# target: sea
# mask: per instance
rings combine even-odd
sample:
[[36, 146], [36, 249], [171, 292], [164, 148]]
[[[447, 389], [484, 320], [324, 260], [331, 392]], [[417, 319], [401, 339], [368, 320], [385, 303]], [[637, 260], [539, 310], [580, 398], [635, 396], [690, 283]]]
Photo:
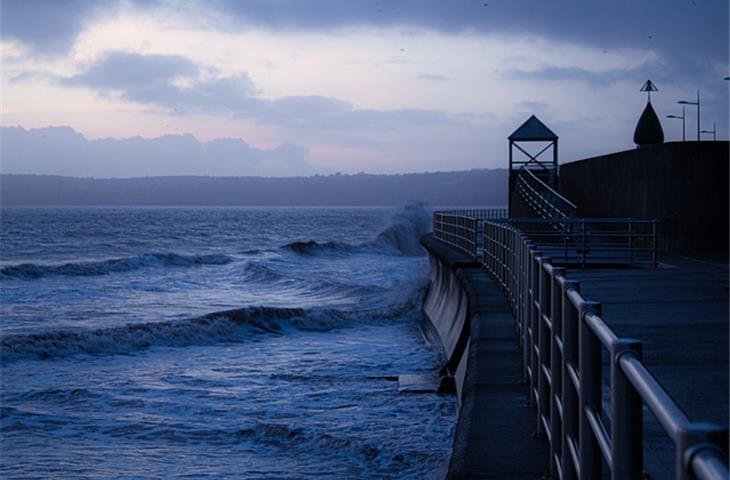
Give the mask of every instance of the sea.
[[428, 261], [417, 239], [430, 229], [428, 207], [412, 203], [396, 208], [95, 207], [2, 207], [0, 214], [0, 475], [4, 479], [126, 479], [159, 478], [320, 479], [443, 478], [451, 448], [456, 408], [454, 396], [399, 392], [398, 375], [435, 373], [443, 360], [439, 346], [425, 341], [421, 304], [428, 281]]

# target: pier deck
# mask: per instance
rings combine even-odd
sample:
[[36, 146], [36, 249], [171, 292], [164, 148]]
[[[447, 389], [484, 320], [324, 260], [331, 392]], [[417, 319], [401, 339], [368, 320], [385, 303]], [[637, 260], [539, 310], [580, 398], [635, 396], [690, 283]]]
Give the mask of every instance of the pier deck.
[[[568, 278], [579, 281], [582, 295], [587, 299], [602, 303], [604, 321], [621, 337], [632, 337], [643, 341], [645, 363], [660, 382], [692, 420], [712, 422], [721, 425], [728, 425], [728, 259], [693, 258], [669, 254], [663, 256], [659, 268], [568, 269]], [[672, 442], [649, 412], [645, 410], [645, 470], [654, 478], [672, 478], [674, 474], [674, 448]]]

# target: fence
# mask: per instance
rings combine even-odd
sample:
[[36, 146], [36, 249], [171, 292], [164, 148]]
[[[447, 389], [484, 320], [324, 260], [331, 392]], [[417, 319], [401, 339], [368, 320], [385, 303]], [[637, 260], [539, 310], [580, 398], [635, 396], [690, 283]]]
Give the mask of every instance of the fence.
[[507, 214], [506, 209], [473, 209], [455, 210], [446, 212], [438, 211], [433, 213], [433, 233], [435, 238], [460, 250], [473, 258], [477, 257], [481, 239], [481, 220], [494, 220], [506, 218]]
[[584, 268], [587, 264], [621, 264], [657, 266], [658, 256], [658, 222], [654, 220], [640, 220], [616, 218], [557, 218], [553, 219], [513, 218], [508, 222], [526, 233], [533, 242], [539, 245], [541, 251], [563, 265], [579, 265]]
[[[649, 409], [675, 444], [676, 479], [726, 480], [729, 474], [726, 454], [727, 430], [714, 425], [691, 422], [643, 364], [641, 341], [617, 337], [603, 321], [600, 303], [587, 301], [581, 296], [579, 284], [568, 279], [564, 269], [553, 265], [551, 258], [539, 251], [525, 233], [506, 223], [485, 222], [482, 264], [486, 270], [498, 282], [511, 303], [522, 348], [525, 380], [529, 385], [531, 404], [537, 407], [537, 432], [547, 438], [550, 446], [550, 475], [563, 479], [597, 479], [602, 477], [603, 460], [608, 465], [612, 479], [638, 480], [643, 478], [643, 405]], [[608, 350], [610, 362], [610, 421], [605, 423], [602, 405], [602, 349]]]

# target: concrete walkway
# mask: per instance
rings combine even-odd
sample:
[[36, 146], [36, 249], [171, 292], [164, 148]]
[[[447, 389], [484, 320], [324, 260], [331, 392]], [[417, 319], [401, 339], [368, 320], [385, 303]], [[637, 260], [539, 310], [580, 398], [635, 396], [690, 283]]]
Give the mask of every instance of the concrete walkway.
[[[580, 281], [580, 290], [585, 299], [603, 303], [603, 318], [619, 337], [634, 337], [643, 341], [645, 363], [671, 396], [688, 415], [691, 420], [728, 425], [728, 383], [729, 369], [728, 346], [728, 265], [726, 259], [691, 258], [673, 255], [662, 256], [659, 268], [586, 269], [568, 269], [568, 278]], [[645, 469], [654, 479], [674, 477], [674, 446], [650, 413], [645, 409], [646, 455]]]
[[469, 322], [469, 339], [462, 364], [465, 370], [461, 403], [447, 479], [540, 479], [547, 473], [549, 456], [547, 441], [534, 436], [537, 419], [536, 408], [527, 406], [529, 388], [522, 381], [521, 353], [515, 331], [515, 324], [507, 300], [494, 281], [471, 259], [453, 248], [436, 241], [429, 235], [421, 240], [429, 253], [445, 261], [457, 276], [468, 297], [470, 315]]

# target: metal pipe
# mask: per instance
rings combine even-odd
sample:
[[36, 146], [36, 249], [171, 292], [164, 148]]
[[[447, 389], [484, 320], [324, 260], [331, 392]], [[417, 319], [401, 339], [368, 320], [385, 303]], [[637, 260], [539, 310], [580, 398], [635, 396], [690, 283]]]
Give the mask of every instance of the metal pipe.
[[691, 471], [698, 480], [717, 480], [730, 478], [730, 473], [726, 462], [723, 453], [713, 448], [704, 448], [696, 453], [692, 458], [691, 465]]
[[644, 402], [674, 442], [678, 441], [679, 433], [684, 426], [688, 425], [689, 421], [686, 415], [676, 404], [638, 358], [628, 355], [619, 357], [619, 365], [624, 373]]

